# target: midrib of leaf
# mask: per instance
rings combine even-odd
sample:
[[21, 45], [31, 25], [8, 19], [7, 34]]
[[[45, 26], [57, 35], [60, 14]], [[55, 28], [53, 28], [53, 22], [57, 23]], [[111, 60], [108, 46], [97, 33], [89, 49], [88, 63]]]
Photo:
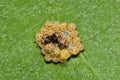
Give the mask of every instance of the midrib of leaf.
[[99, 77], [97, 70], [96, 72], [92, 65], [88, 62], [84, 56], [85, 55], [81, 55], [81, 57], [86, 65], [87, 65], [88, 69], [90, 69], [90, 71], [94, 74], [97, 79], [98, 80], [104, 80], [100, 78], [102, 77]]

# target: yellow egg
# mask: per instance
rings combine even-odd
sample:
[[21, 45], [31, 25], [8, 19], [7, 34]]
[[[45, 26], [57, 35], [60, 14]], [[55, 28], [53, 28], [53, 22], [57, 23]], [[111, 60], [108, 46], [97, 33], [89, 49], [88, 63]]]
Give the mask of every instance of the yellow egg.
[[41, 27], [40, 33], [43, 34], [47, 34], [47, 30], [48, 31], [44, 26], [42, 29]]
[[51, 43], [47, 44], [46, 43], [45, 47], [44, 47], [47, 53], [52, 53], [54, 50], [55, 46]]
[[41, 50], [43, 55], [46, 55], [46, 52], [44, 48], [41, 49], [43, 50]]
[[48, 62], [52, 60], [52, 59], [51, 55], [48, 54], [44, 56], [44, 59]]
[[75, 37], [78, 36], [78, 32], [74, 30], [70, 32], [71, 34], [70, 33], [71, 37]]
[[66, 31], [67, 29], [67, 23], [62, 23], [60, 26], [60, 30], [62, 31]]
[[68, 30], [72, 31], [76, 29], [76, 25], [72, 23], [68, 25], [67, 28]]
[[62, 25], [60, 26], [66, 26], [66, 28], [68, 24], [65, 22], [60, 24]]
[[78, 47], [80, 50], [81, 51], [85, 50], [84, 49], [84, 47], [82, 43], [81, 42], [79, 46], [78, 44]]
[[69, 51], [66, 49], [64, 49], [61, 51], [60, 58], [64, 60], [68, 59], [71, 55]]
[[72, 49], [74, 50], [69, 50], [72, 55], [77, 55], [79, 53], [79, 49]]
[[49, 21], [45, 24], [46, 29], [47, 28], [49, 28], [53, 26], [53, 23]]
[[58, 32], [60, 29], [60, 27], [54, 27], [54, 29], [52, 29], [56, 32]]
[[47, 33], [49, 35], [53, 35], [54, 31], [52, 30], [48, 30]]
[[72, 42], [72, 38], [70, 37], [68, 37], [66, 38], [69, 43], [71, 43]]
[[61, 51], [57, 46], [54, 50], [54, 53], [52, 53], [56, 56], [59, 56]]
[[45, 46], [40, 42], [38, 42], [38, 45], [42, 48]]
[[60, 59], [61, 64], [62, 63], [66, 63], [68, 61], [66, 60]]
[[73, 40], [72, 40], [75, 45], [79, 43], [80, 43], [80, 38], [78, 37], [74, 37]]
[[41, 41], [42, 39], [42, 34], [38, 33], [36, 35], [36, 41]]
[[59, 62], [60, 61], [59, 57], [54, 57], [52, 58], [53, 62]]

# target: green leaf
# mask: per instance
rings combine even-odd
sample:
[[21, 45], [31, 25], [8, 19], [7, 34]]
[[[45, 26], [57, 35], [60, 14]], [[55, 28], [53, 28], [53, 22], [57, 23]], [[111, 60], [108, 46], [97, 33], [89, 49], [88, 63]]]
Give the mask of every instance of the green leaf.
[[[120, 75], [120, 0], [30, 0], [32, 1], [26, 0], [1, 0], [0, 3], [0, 59], [0, 80], [56, 80], [119, 80], [120, 78], [119, 73]], [[47, 63], [45, 62], [40, 50], [36, 44], [35, 43], [35, 35], [44, 24], [47, 21], [57, 21], [62, 22], [75, 23], [77, 26], [82, 41], [85, 47], [85, 51], [80, 53], [81, 54], [74, 58], [72, 58], [65, 64], [61, 64]]]

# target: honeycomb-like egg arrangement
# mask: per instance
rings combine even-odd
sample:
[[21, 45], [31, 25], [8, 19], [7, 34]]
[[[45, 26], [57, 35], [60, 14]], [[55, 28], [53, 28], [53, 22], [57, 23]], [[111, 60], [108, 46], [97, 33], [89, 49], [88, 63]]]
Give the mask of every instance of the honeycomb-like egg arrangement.
[[68, 61], [67, 60], [73, 55], [76, 55], [80, 53], [80, 51], [83, 51], [84, 49], [84, 48], [83, 44], [82, 44], [80, 39], [78, 35], [77, 28], [76, 30], [76, 25], [72, 23], [69, 24], [65, 22], [60, 24], [59, 22], [47, 22], [44, 27], [41, 28], [39, 32], [38, 32], [36, 36], [36, 40], [37, 44], [41, 47], [43, 55], [44, 55], [44, 59], [48, 62], [51, 61], [56, 62], [60, 62], [64, 63]]

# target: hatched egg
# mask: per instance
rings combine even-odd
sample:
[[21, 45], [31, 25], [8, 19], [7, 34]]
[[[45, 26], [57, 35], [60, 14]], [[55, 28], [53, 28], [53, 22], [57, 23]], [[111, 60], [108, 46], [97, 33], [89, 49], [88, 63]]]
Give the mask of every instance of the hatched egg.
[[70, 43], [68, 47], [70, 49], [74, 49], [76, 46], [74, 44]]
[[80, 45], [76, 45], [76, 46], [72, 44], [70, 44], [69, 47], [68, 47], [71, 54], [75, 55], [80, 54], [78, 53], [84, 49], [84, 48], [82, 44]]
[[74, 55], [75, 54], [77, 54], [76, 47], [74, 44], [70, 43], [68, 47], [68, 48], [70, 52], [70, 53]]
[[61, 32], [55, 32], [55, 34], [59, 42], [61, 39]]
[[62, 38], [58, 40], [60, 41], [59, 42], [58, 45], [62, 45], [61, 44], [65, 46], [63, 47], [68, 47], [66, 46], [70, 43], [66, 40], [68, 39]]
[[62, 35], [64, 38], [69, 37], [70, 36], [70, 32], [71, 31], [67, 30], [63, 32]]
[[62, 49], [64, 50], [61, 50], [60, 58], [64, 60], [68, 59], [71, 55], [69, 51], [66, 49]]
[[64, 44], [66, 40], [62, 38], [59, 40], [59, 44], [60, 43]]
[[67, 46], [61, 43], [59, 43], [58, 46], [60, 50], [67, 48]]
[[60, 23], [56, 21], [55, 23], [54, 21], [54, 27], [60, 27]]

